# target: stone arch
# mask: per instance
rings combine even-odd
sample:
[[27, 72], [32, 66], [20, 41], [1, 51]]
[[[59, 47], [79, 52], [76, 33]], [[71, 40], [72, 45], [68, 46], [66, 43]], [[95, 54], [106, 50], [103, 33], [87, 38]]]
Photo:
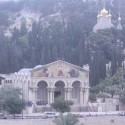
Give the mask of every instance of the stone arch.
[[59, 80], [60, 81], [56, 81], [55, 86], [54, 98], [56, 98], [60, 96], [63, 97], [65, 97], [65, 83], [63, 81]]
[[80, 90], [82, 86], [82, 83], [79, 81], [74, 81], [72, 84], [72, 99], [74, 103], [80, 103]]
[[54, 85], [55, 87], [56, 83], [61, 82], [63, 83], [65, 87], [67, 86], [65, 80], [56, 80], [55, 82], [54, 80]]
[[47, 91], [48, 85], [46, 81], [40, 81], [39, 83], [38, 81], [37, 88], [37, 104], [40, 105], [46, 105], [48, 102], [48, 89]]
[[73, 80], [71, 86], [72, 86], [74, 82], [79, 82], [81, 87], [84, 87], [84, 82], [80, 80]]
[[49, 84], [47, 80], [45, 79], [40, 79], [34, 82], [37, 83], [36, 86], [37, 87], [39, 86], [37, 85], [41, 82], [45, 82], [49, 88]]

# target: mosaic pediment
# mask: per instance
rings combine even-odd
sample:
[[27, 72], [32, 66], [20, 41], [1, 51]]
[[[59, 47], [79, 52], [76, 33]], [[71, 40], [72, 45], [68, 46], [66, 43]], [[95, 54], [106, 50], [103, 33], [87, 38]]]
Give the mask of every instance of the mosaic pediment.
[[57, 61], [43, 66], [39, 68], [33, 70], [31, 73], [33, 77], [81, 77], [85, 76], [87, 72], [82, 69], [82, 68], [71, 64], [64, 61], [60, 61], [62, 60], [58, 61]]

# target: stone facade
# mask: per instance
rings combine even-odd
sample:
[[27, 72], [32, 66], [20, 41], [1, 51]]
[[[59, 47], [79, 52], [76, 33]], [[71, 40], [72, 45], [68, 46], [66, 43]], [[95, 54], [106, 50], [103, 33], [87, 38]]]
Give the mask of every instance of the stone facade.
[[81, 107], [87, 106], [89, 98], [89, 71], [86, 67], [84, 68], [77, 66], [61, 60], [58, 60], [58, 61], [45, 65], [39, 65], [32, 69], [23, 69], [21, 70], [17, 73], [15, 73], [4, 75], [5, 78], [4, 83], [1, 84], [4, 85], [10, 84], [16, 87], [18, 87], [22, 89], [23, 97], [26, 101], [31, 103], [33, 108], [35, 107], [35, 108], [44, 106], [48, 106], [52, 103], [53, 103], [56, 97], [60, 96], [64, 97], [65, 100], [71, 100], [74, 102], [74, 106], [83, 106]]

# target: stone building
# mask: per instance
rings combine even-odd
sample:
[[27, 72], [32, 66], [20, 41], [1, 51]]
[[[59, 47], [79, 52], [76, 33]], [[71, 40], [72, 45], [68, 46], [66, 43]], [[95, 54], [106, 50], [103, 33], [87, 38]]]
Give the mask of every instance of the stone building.
[[97, 24], [94, 26], [93, 31], [96, 32], [98, 30], [109, 29], [115, 26], [112, 24], [112, 17], [111, 13], [106, 10], [105, 7], [105, 5], [102, 10], [98, 13], [97, 18]]
[[113, 27], [117, 29], [118, 30], [122, 30], [121, 18], [120, 13], [118, 19], [116, 22], [117, 22], [116, 27], [114, 24], [113, 26], [112, 20], [112, 16], [109, 10], [108, 12], [105, 7], [105, 5], [101, 11], [100, 10], [97, 16], [97, 22], [95, 26], [93, 28], [93, 32], [97, 32], [98, 30], [109, 29]]
[[31, 103], [32, 105], [31, 113], [32, 112], [34, 107], [36, 109], [45, 106], [50, 106], [51, 103], [53, 103], [56, 97], [60, 96], [64, 97], [65, 100], [72, 100], [74, 103], [73, 107], [77, 106], [76, 107], [80, 106], [82, 107], [87, 106], [89, 98], [89, 71], [88, 66], [86, 66], [83, 68], [80, 67], [61, 60], [59, 60], [49, 64], [43, 65], [39, 65], [32, 69], [22, 69], [17, 73], [15, 73], [4, 75], [4, 83], [0, 84], [2, 85], [6, 85], [9, 84], [22, 89], [23, 97], [26, 101]]
[[5, 79], [4, 76], [1, 75], [0, 78], [0, 86], [4, 84]]

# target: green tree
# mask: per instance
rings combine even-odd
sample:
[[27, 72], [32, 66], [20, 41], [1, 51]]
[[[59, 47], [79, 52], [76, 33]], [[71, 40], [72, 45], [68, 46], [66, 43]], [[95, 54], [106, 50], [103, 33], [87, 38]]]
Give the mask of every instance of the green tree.
[[13, 86], [7, 85], [8, 86], [3, 86], [0, 90], [0, 106], [1, 110], [9, 112], [11, 114], [15, 114], [13, 115], [21, 113], [21, 111], [25, 108], [25, 104], [24, 100], [21, 99], [21, 92], [19, 88], [14, 88]]
[[54, 120], [54, 123], [57, 125], [78, 125], [79, 121], [77, 117], [76, 116], [71, 114], [68, 114], [64, 116], [62, 115], [57, 119]]
[[125, 91], [124, 91], [121, 96], [120, 99], [121, 102], [125, 104]]
[[114, 85], [110, 86], [107, 86], [106, 88], [106, 92], [111, 94], [112, 99], [115, 94], [118, 94], [119, 90], [118, 85]]
[[9, 68], [8, 55], [8, 41], [6, 37], [5, 37], [3, 33], [0, 33], [0, 73], [8, 73], [9, 72]]
[[57, 111], [61, 113], [68, 112], [70, 111], [70, 106], [73, 105], [73, 102], [71, 101], [66, 100], [66, 102], [63, 97], [59, 97], [55, 99], [54, 103], [51, 104], [52, 107]]

